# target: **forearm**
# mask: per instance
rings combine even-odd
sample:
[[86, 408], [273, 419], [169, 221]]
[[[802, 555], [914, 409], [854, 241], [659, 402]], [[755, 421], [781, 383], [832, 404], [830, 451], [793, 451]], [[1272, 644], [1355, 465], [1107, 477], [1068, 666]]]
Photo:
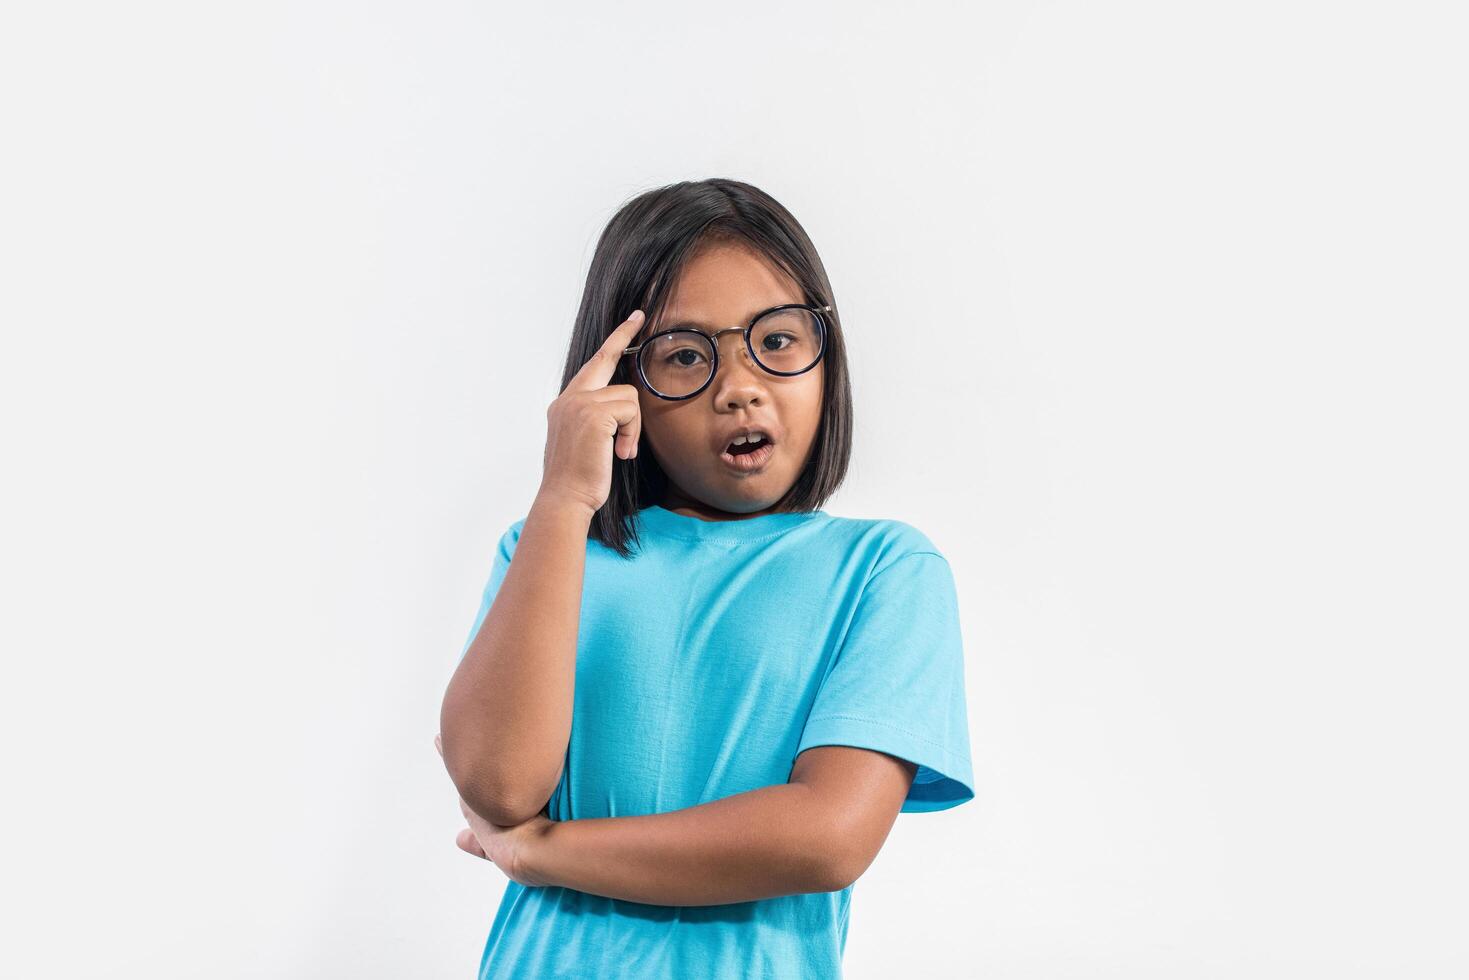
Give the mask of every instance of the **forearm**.
[[799, 782], [758, 788], [689, 808], [649, 815], [579, 819], [552, 823], [525, 853], [528, 874], [537, 881], [622, 900], [673, 906], [726, 904], [803, 893], [837, 890], [844, 886], [838, 876], [840, 840], [829, 830], [831, 819], [810, 787]]
[[527, 516], [513, 559], [494, 602], [450, 682], [442, 705], [440, 725], [446, 767], [460, 794], [475, 811], [498, 824], [516, 824], [532, 816], [553, 792], [569, 739], [587, 531], [591, 515], [586, 509], [545, 494], [538, 495]]

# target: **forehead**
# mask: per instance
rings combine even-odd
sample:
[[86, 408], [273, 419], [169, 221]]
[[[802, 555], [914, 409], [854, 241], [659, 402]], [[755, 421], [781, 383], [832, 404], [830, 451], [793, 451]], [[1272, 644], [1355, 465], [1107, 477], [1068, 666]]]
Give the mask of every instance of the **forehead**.
[[764, 257], [747, 246], [735, 243], [720, 243], [702, 248], [686, 265], [670, 293], [665, 309], [651, 329], [661, 329], [675, 325], [693, 325], [710, 330], [746, 324], [758, 313], [771, 307], [789, 303], [803, 303], [805, 299], [798, 284]]

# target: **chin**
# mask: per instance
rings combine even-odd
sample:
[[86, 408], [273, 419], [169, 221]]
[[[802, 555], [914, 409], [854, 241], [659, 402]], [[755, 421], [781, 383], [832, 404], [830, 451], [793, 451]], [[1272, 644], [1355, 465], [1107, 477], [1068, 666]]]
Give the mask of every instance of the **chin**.
[[752, 491], [749, 495], [726, 497], [721, 503], [717, 497], [712, 504], [729, 513], [748, 514], [768, 509], [778, 501], [785, 491], [777, 493], [756, 493]]

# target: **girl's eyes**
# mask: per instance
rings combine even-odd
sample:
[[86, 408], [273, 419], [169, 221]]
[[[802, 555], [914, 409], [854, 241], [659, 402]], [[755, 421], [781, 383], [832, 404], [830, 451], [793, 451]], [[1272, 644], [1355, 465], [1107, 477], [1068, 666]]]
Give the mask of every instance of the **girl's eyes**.
[[[672, 352], [664, 358], [664, 362], [672, 366], [684, 368], [693, 367], [703, 363], [707, 363], [707, 359], [699, 350], [692, 348], [683, 348]], [[783, 351], [798, 343], [799, 339], [792, 334], [784, 333], [774, 333], [766, 336], [761, 342], [762, 349], [771, 352]], [[770, 342], [782, 340], [787, 342], [779, 346], [775, 346]]]
[[[682, 367], [691, 367], [705, 360], [703, 356], [697, 351], [692, 349], [683, 349], [670, 354], [665, 360], [675, 366]], [[684, 355], [691, 355], [695, 360], [674, 360], [680, 358]]]

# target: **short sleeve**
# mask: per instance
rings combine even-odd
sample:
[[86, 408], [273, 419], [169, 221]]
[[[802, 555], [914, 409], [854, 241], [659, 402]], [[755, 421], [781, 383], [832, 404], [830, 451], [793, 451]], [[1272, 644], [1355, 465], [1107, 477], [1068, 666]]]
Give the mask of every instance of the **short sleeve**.
[[479, 608], [463, 647], [459, 658], [461, 662], [479, 631], [490, 609], [508, 570], [519, 535], [524, 520], [513, 523], [502, 535], [494, 552], [487, 582], [483, 590]]
[[868, 579], [847, 632], [819, 688], [799, 742], [797, 753], [817, 745], [845, 745], [882, 751], [917, 764], [916, 776], [900, 812], [922, 812], [948, 809], [974, 798], [964, 678], [964, 660], [956, 591], [949, 563], [940, 553], [911, 551], [880, 569]]

